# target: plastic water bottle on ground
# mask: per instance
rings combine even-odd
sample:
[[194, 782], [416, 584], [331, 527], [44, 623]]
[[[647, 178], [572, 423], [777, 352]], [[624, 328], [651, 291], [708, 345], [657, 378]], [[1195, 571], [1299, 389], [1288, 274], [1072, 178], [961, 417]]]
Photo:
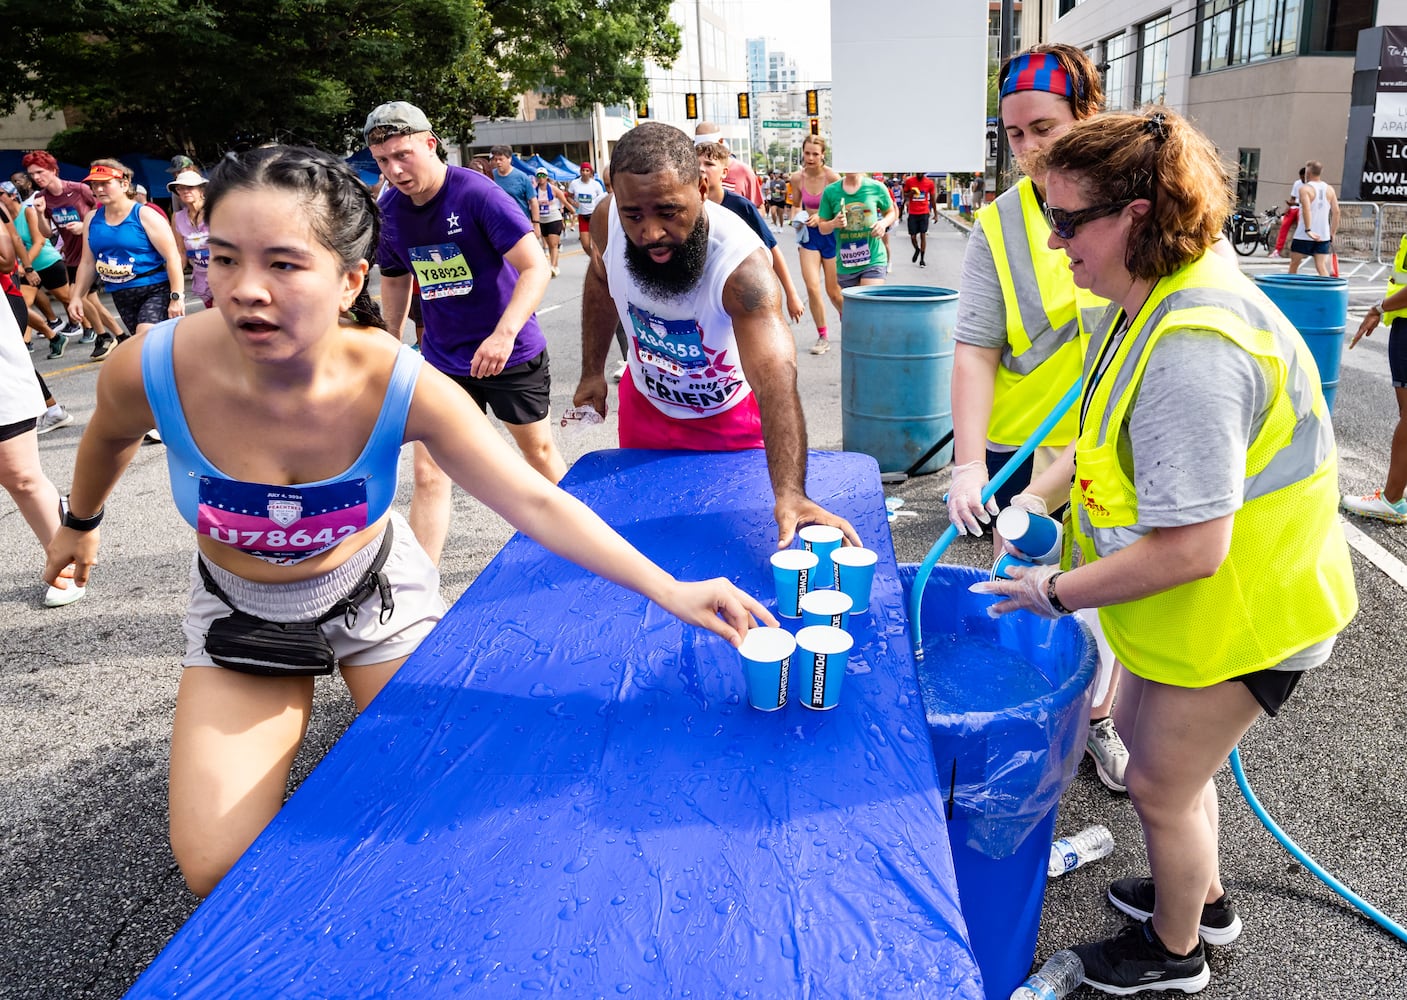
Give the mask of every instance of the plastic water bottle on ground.
[[1081, 959], [1072, 951], [1066, 949], [1057, 952], [1046, 961], [1039, 971], [1032, 975], [1012, 993], [1010, 1000], [1061, 1000], [1076, 989], [1084, 979], [1084, 969]]
[[1104, 825], [1093, 825], [1070, 837], [1058, 839], [1051, 844], [1048, 866], [1048, 877], [1056, 877], [1073, 870], [1083, 864], [1106, 856], [1113, 850], [1114, 844], [1112, 833]]

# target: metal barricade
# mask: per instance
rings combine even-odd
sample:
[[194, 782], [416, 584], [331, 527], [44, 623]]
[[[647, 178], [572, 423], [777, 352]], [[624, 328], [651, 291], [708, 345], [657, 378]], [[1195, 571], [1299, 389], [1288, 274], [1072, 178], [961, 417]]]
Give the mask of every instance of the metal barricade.
[[1403, 235], [1407, 233], [1407, 203], [1385, 203], [1380, 206], [1380, 251], [1379, 262], [1390, 267], [1394, 260]]
[[[1358, 276], [1372, 280], [1382, 274], [1384, 263], [1382, 259], [1383, 243], [1382, 219], [1384, 206], [1371, 202], [1357, 202], [1339, 201], [1340, 223], [1334, 238], [1334, 250], [1338, 257], [1340, 277]], [[1393, 252], [1397, 248], [1394, 241]]]

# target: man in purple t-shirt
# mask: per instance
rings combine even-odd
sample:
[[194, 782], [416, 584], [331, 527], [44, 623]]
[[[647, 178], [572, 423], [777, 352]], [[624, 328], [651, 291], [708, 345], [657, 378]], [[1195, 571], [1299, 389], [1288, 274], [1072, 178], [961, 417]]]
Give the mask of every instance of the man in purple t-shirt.
[[[553, 484], [567, 472], [548, 424], [550, 373], [545, 339], [534, 315], [551, 280], [550, 270], [524, 213], [492, 180], [474, 171], [448, 165], [437, 156], [439, 142], [422, 110], [405, 102], [391, 102], [374, 109], [364, 126], [364, 138], [388, 185], [379, 202], [383, 222], [379, 254], [383, 314], [393, 335], [399, 337], [407, 315], [414, 282], [418, 280], [425, 330], [420, 349], [428, 361], [460, 384], [484, 411], [491, 410], [506, 426], [528, 462]], [[419, 542], [437, 563], [449, 528], [450, 481], [418, 443], [415, 447], [415, 488], [409, 521]]]

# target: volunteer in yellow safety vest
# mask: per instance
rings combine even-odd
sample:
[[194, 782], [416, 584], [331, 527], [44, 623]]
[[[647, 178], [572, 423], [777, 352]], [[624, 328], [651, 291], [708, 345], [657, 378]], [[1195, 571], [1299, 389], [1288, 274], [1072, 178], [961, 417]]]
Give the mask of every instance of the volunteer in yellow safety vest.
[[[1042, 213], [1043, 194], [1037, 177], [1029, 176], [978, 211], [965, 254], [957, 314], [952, 385], [955, 466], [948, 494], [948, 517], [961, 533], [976, 533], [1074, 438], [1077, 422], [1073, 409], [1056, 425], [1033, 456], [983, 505], [980, 493], [990, 478], [1035, 431], [1079, 375], [1085, 340], [1081, 320], [1099, 315], [1108, 303], [1073, 283], [1067, 258], [1047, 245], [1050, 231]], [[1003, 128], [1015, 159], [1026, 169], [1029, 159], [1080, 120], [1097, 114], [1103, 98], [1098, 70], [1081, 50], [1062, 44], [1039, 45], [1010, 59], [999, 74]], [[1120, 672], [1105, 648], [1085, 745], [1099, 780], [1114, 792], [1123, 792], [1127, 752], [1110, 717]]]
[[[1240, 933], [1240, 920], [1222, 887], [1218, 864], [1216, 791], [1211, 777], [1261, 712], [1275, 713], [1306, 670], [1323, 663], [1357, 606], [1348, 551], [1337, 520], [1337, 463], [1332, 428], [1312, 356], [1287, 320], [1234, 266], [1209, 251], [1233, 203], [1229, 178], [1212, 144], [1172, 111], [1158, 108], [1079, 122], [1045, 152], [1044, 163], [1051, 244], [1065, 250], [1076, 282], [1113, 302], [1086, 354], [1076, 445], [1030, 487], [1050, 500], [1070, 481], [1075, 568], [1037, 567], [973, 589], [1003, 596], [993, 614], [1022, 608], [1050, 617], [1096, 606], [1112, 647], [1128, 671], [1115, 719], [1129, 747], [1127, 786], [1143, 827], [1152, 879], [1119, 879], [1108, 890], [1114, 906], [1143, 920], [1111, 939], [1077, 947], [1090, 986], [1122, 994], [1147, 989], [1199, 991], [1209, 980], [1204, 943], [1228, 943]], [[1038, 497], [1021, 495], [1017, 504], [1040, 507]]]
[[1388, 351], [1390, 375], [1396, 398], [1399, 416], [1392, 436], [1388, 470], [1384, 486], [1366, 495], [1345, 494], [1340, 500], [1344, 509], [1353, 513], [1395, 524], [1407, 524], [1407, 499], [1403, 496], [1407, 485], [1407, 236], [1403, 236], [1397, 252], [1392, 276], [1381, 301], [1370, 308], [1349, 346], [1351, 350], [1363, 336], [1370, 336], [1380, 322], [1390, 327]]

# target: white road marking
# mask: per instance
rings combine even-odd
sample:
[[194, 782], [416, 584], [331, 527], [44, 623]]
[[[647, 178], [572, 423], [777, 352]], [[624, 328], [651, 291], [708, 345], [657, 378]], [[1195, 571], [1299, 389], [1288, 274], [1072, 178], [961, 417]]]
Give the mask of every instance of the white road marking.
[[1400, 586], [1407, 590], [1407, 565], [1385, 549], [1341, 515], [1340, 520], [1347, 540], [1350, 545]]

